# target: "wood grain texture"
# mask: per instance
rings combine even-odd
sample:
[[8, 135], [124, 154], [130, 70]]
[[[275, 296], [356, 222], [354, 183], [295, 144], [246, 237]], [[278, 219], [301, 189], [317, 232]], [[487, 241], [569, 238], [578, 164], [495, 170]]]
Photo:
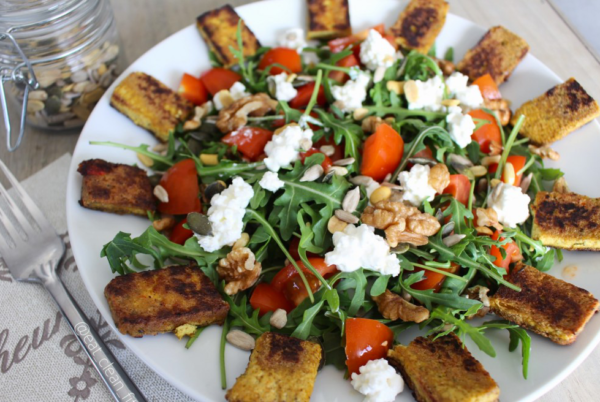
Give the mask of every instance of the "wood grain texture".
[[[574, 76], [594, 98], [600, 99], [600, 65], [545, 0], [488, 0], [484, 1], [462, 0], [449, 0], [450, 12], [466, 18], [486, 28], [501, 24], [521, 35], [531, 45], [531, 52], [563, 79]], [[246, 0], [180, 0], [167, 2], [162, 0], [111, 0], [124, 51], [124, 65], [128, 65], [157, 43], [184, 27], [194, 22], [194, 18], [201, 13], [226, 3], [236, 6], [253, 2]], [[18, 179], [24, 179], [50, 163], [66, 152], [73, 152], [79, 132], [63, 133], [52, 133], [27, 127], [26, 136], [20, 149], [13, 153], [7, 153], [4, 137], [0, 143], [0, 157], [16, 175]], [[546, 402], [583, 401], [596, 400], [600, 390], [597, 379], [600, 375], [600, 349], [596, 349], [588, 359], [570, 376], [539, 400]], [[12, 107], [11, 114], [15, 122], [18, 114]], [[0, 132], [4, 132], [3, 121], [0, 125]]]

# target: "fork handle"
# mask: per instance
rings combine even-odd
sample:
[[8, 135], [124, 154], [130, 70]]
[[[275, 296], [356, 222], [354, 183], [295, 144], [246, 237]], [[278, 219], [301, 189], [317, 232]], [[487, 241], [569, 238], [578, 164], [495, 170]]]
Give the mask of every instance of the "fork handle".
[[132, 381], [92, 325], [70, 294], [58, 276], [54, 273], [45, 279], [43, 285], [47, 289], [54, 299], [70, 327], [92, 363], [114, 398], [117, 402], [125, 402], [146, 401], [144, 396]]

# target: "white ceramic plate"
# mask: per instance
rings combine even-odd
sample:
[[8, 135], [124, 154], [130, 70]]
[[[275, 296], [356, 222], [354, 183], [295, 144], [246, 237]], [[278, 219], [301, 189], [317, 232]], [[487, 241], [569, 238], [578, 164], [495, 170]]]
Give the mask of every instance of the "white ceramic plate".
[[[74, 154], [68, 180], [67, 202], [68, 228], [75, 257], [84, 282], [95, 304], [118, 335], [102, 291], [113, 276], [106, 260], [99, 257], [101, 247], [113, 238], [118, 231], [125, 231], [137, 236], [147, 228], [148, 221], [139, 217], [121, 216], [84, 209], [78, 203], [82, 181], [76, 170], [81, 161], [92, 158], [101, 158], [109, 161], [132, 164], [138, 162], [134, 153], [118, 149], [89, 145], [90, 140], [114, 141], [136, 146], [141, 143], [154, 144], [155, 138], [108, 105], [112, 87], [95, 108], [82, 133]], [[506, 331], [492, 333], [491, 337], [498, 356], [491, 359], [467, 341], [469, 349], [500, 385], [502, 399], [506, 401], [529, 401], [537, 398], [561, 381], [584, 360], [600, 340], [600, 319], [594, 317], [574, 345], [559, 346], [534, 334], [528, 381], [521, 377], [521, 351], [508, 353], [508, 336]], [[204, 401], [224, 401], [224, 392], [220, 387], [218, 354], [220, 326], [206, 329], [189, 351], [171, 334], [136, 339], [119, 335], [128, 348], [173, 385], [194, 398]], [[190, 25], [157, 45], [128, 68], [121, 78], [133, 71], [144, 71], [175, 89], [183, 73], [199, 74], [210, 67], [206, 45], [194, 26]], [[600, 166], [600, 141], [598, 124], [594, 122], [555, 145], [561, 156], [560, 164], [573, 191], [595, 197], [600, 197], [599, 181], [587, 179], [590, 171], [597, 171]], [[305, 0], [259, 2], [237, 8], [239, 13], [264, 45], [274, 45], [277, 34], [288, 28], [305, 26]], [[501, 88], [503, 95], [516, 107], [560, 82], [559, 78], [532, 55], [527, 55], [508, 81]], [[451, 45], [455, 50], [455, 59], [460, 60], [467, 50], [477, 43], [486, 30], [451, 13], [437, 41], [439, 56]], [[356, 32], [383, 22], [389, 27], [407, 3], [396, 0], [361, 1], [351, 1], [352, 27]], [[578, 268], [575, 278], [563, 278], [600, 296], [600, 272], [597, 267], [600, 260], [597, 254], [586, 252], [566, 252], [563, 263], [557, 263], [551, 273], [561, 278], [564, 266], [575, 264]], [[342, 377], [342, 373], [331, 367], [327, 367], [319, 373], [312, 397], [312, 401], [358, 401], [363, 400]], [[244, 371], [248, 361], [248, 354], [228, 345], [226, 351], [228, 387]], [[409, 342], [416, 334], [408, 332], [399, 338], [402, 343]], [[414, 400], [406, 390], [398, 399], [404, 401]]]

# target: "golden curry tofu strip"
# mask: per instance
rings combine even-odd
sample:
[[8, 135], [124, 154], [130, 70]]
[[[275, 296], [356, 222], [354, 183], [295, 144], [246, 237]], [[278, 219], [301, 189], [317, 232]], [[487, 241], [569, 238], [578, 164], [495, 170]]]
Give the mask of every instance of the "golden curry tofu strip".
[[116, 109], [127, 116], [136, 124], [152, 132], [159, 140], [166, 142], [169, 137], [169, 133], [174, 131], [178, 125], [186, 120], [194, 110], [194, 105], [174, 91], [153, 77], [141, 72], [133, 72], [118, 84], [111, 97], [110, 104]]
[[489, 73], [498, 85], [506, 81], [512, 72], [529, 51], [529, 46], [525, 40], [500, 25], [492, 28], [481, 38], [477, 45], [468, 51], [462, 61], [458, 62], [457, 69], [462, 73], [467, 75], [473, 80]]
[[230, 67], [238, 63], [230, 49], [231, 45], [234, 49], [238, 49], [237, 36], [238, 24], [241, 19], [242, 32], [243, 50], [244, 56], [253, 56], [261, 46], [260, 43], [252, 31], [247, 27], [245, 23], [230, 5], [225, 6], [207, 12], [197, 17], [196, 25], [199, 31], [211, 50], [225, 67]]
[[308, 39], [320, 39], [327, 40], [351, 35], [352, 32], [350, 23], [349, 4], [348, 0], [307, 0], [308, 12], [308, 30], [307, 35]]
[[479, 361], [475, 359], [454, 333], [434, 339], [434, 335], [427, 338], [419, 337], [413, 340], [408, 346], [396, 345], [393, 349], [389, 350], [387, 359], [394, 368], [399, 371], [407, 384], [413, 392], [416, 400], [422, 402], [493, 402], [498, 401], [500, 391], [498, 386]]
[[520, 293], [502, 285], [490, 299], [491, 310], [497, 315], [547, 338], [558, 344], [567, 345], [575, 341], [577, 336], [598, 309], [600, 303], [590, 292], [540, 271], [533, 267], [520, 263], [511, 270], [507, 280], [511, 283], [521, 288]]
[[541, 191], [537, 193], [535, 201], [532, 207], [534, 214], [532, 233], [532, 238], [541, 241], [543, 245], [568, 250], [585, 250], [600, 251], [600, 199], [591, 198], [586, 196], [573, 193], [563, 193]]
[[256, 340], [256, 345], [251, 354], [249, 363], [244, 374], [239, 377], [233, 387], [227, 391], [226, 398], [229, 402], [277, 402], [284, 401], [309, 402], [321, 360], [323, 356], [321, 346], [315, 343], [276, 333], [266, 332]]
[[531, 139], [535, 144], [549, 144], [564, 137], [573, 131], [600, 116], [600, 108], [598, 104], [573, 77], [565, 82], [555, 86], [540, 96], [525, 103], [517, 109], [512, 118], [513, 126], [520, 116], [524, 115], [525, 119], [519, 133]]
[[395, 37], [398, 44], [405, 48], [414, 49], [424, 54], [428, 52], [444, 25], [449, 6], [447, 2], [443, 0], [412, 0], [406, 8], [400, 15], [397, 21], [390, 29], [391, 32]]

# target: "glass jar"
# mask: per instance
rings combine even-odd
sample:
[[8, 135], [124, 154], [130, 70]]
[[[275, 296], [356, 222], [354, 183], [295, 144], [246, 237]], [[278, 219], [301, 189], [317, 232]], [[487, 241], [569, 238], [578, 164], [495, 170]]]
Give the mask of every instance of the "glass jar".
[[[10, 93], [9, 98], [21, 104], [26, 100], [26, 121], [36, 127], [52, 130], [82, 127], [94, 106], [119, 73], [118, 58], [120, 50], [118, 35], [109, 0], [5, 0], [0, 3], [0, 34], [7, 33], [16, 41], [8, 40], [6, 35], [0, 42], [0, 67], [3, 71], [6, 92]], [[18, 47], [31, 64], [37, 84], [32, 79]], [[26, 88], [26, 80], [33, 84]], [[10, 71], [13, 77], [6, 78]], [[18, 80], [19, 75], [25, 79]]]

